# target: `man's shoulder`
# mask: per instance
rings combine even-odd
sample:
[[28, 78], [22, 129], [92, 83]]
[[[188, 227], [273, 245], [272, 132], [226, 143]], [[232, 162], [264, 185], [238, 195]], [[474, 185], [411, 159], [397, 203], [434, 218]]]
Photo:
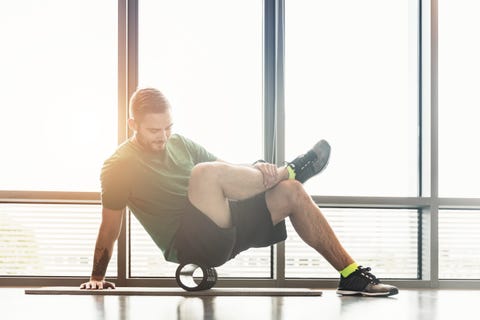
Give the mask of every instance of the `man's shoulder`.
[[115, 153], [117, 153], [121, 155], [125, 155], [132, 154], [134, 151], [135, 153], [135, 144], [129, 139], [128, 139], [125, 141], [117, 146]]
[[192, 148], [201, 148], [201, 145], [193, 140], [183, 135], [177, 133], [173, 134], [172, 134], [168, 142], [172, 145], [183, 147]]
[[181, 134], [175, 133], [170, 136], [169, 141], [170, 148], [172, 148], [176, 150], [174, 151], [178, 151], [177, 149], [189, 149], [192, 143], [192, 141]]
[[177, 133], [175, 133], [171, 135], [168, 142], [177, 144], [179, 143], [184, 144], [188, 139], [182, 135]]
[[183, 151], [189, 154], [195, 161], [195, 163], [205, 162], [209, 161], [213, 161], [218, 158], [212, 154], [205, 149], [202, 145], [195, 141], [182, 135], [176, 134], [171, 136], [172, 141], [170, 150], [176, 152]]
[[128, 162], [132, 160], [136, 153], [135, 147], [131, 141], [127, 140], [118, 146], [117, 147], [113, 153], [105, 160], [105, 164], [120, 163], [124, 163]]

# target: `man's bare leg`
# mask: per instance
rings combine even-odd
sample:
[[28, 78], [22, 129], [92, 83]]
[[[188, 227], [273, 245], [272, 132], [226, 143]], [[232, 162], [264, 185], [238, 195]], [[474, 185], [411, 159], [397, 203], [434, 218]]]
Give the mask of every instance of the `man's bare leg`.
[[346, 251], [339, 241], [331, 227], [319, 208], [298, 181], [285, 181], [280, 184], [266, 193], [266, 199], [267, 205], [271, 213], [273, 223], [276, 224], [289, 216], [293, 226], [304, 242], [313, 248], [323, 256], [336, 270], [340, 271], [354, 262], [352, 258]]
[[[266, 190], [263, 180], [263, 175], [261, 171], [253, 167], [229, 164], [222, 162], [209, 162], [202, 163], [194, 167], [190, 180], [188, 192], [188, 197], [192, 204], [209, 217], [218, 225], [223, 228], [227, 228], [231, 226], [231, 219], [228, 199], [240, 200], [249, 198]], [[288, 178], [288, 173], [285, 167], [277, 169], [277, 183]]]

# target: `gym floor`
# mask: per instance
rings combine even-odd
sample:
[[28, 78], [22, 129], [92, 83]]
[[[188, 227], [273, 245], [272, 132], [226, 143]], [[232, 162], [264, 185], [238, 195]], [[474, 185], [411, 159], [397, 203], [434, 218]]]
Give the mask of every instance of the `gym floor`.
[[453, 319], [463, 317], [469, 319], [478, 318], [478, 305], [480, 298], [480, 290], [401, 290], [398, 295], [386, 298], [348, 297], [340, 297], [331, 289], [324, 290], [322, 297], [207, 297], [153, 296], [45, 295], [26, 295], [23, 288], [0, 288], [0, 320], [21, 319], [116, 319], [166, 320], [171, 319], [217, 319], [221, 320], [238, 319], [260, 319], [264, 320], [283, 319], [321, 319], [332, 320], [337, 319], [348, 320], [375, 319], [390, 320], [405, 319], [412, 320]]

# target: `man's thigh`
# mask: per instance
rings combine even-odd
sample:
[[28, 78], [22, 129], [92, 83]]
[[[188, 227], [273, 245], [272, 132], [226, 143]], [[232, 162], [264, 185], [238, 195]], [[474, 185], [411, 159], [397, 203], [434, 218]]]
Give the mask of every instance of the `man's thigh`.
[[193, 170], [189, 181], [188, 196], [189, 201], [197, 208], [206, 215], [219, 226], [223, 228], [227, 228], [231, 227], [231, 218], [229, 205], [224, 193], [218, 182], [218, 176], [222, 170], [225, 170], [227, 164], [216, 162], [209, 162], [196, 165]]

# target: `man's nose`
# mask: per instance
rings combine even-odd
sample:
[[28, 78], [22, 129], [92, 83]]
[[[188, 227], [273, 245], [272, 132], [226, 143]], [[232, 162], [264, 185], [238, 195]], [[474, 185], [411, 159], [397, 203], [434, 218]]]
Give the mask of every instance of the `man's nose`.
[[160, 130], [159, 137], [162, 141], [166, 141], [167, 140], [167, 136], [166, 131], [161, 131]]

